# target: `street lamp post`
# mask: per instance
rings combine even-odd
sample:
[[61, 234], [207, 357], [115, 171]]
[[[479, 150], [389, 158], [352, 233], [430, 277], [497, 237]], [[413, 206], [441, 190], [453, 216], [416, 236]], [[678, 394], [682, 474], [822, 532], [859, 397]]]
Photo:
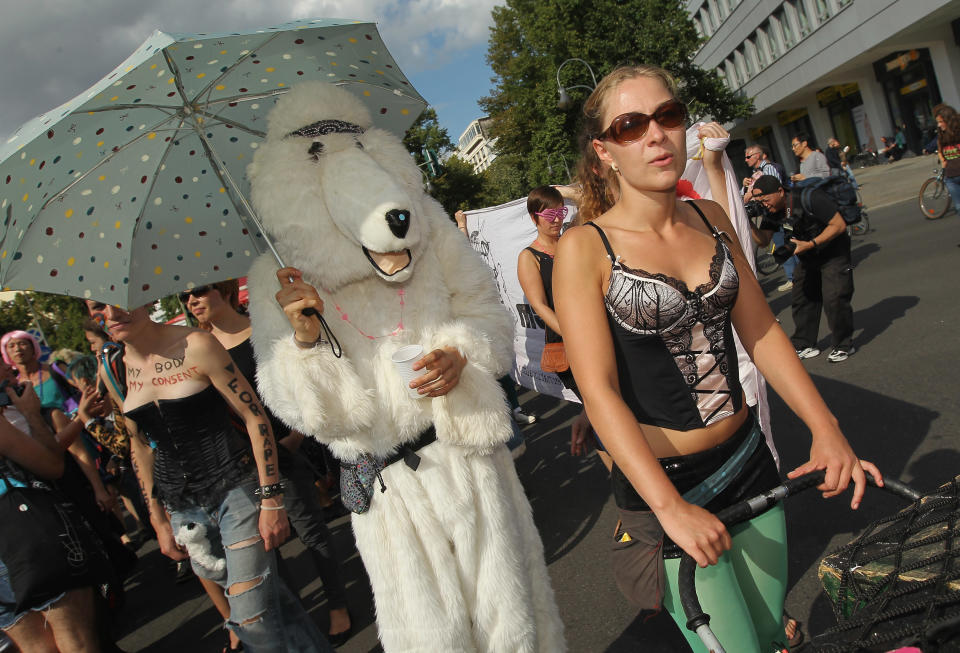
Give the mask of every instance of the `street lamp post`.
[[572, 181], [572, 177], [564, 155], [560, 153], [553, 152], [548, 155], [547, 160], [548, 173], [552, 175], [552, 171], [551, 160], [553, 156], [558, 154], [560, 157], [567, 175], [568, 179], [568, 183]]
[[[559, 93], [558, 108], [565, 109], [571, 106], [572, 102], [566, 90], [571, 89], [582, 88], [593, 91], [596, 87], [597, 83], [593, 70], [587, 62], [578, 58], [570, 58], [561, 63], [556, 72], [556, 79], [558, 86]], [[560, 72], [564, 66], [572, 62], [579, 62], [586, 66], [591, 76], [593, 82], [593, 86], [581, 85], [576, 85], [565, 88], [560, 81]]]

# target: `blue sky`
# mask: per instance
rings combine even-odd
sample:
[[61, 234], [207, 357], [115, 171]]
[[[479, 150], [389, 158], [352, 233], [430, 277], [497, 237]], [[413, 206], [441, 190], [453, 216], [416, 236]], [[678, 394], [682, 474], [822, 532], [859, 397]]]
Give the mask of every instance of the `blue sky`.
[[298, 18], [329, 17], [355, 18], [375, 21], [393, 57], [420, 93], [437, 109], [439, 119], [454, 142], [470, 122], [481, 115], [477, 100], [490, 92], [492, 73], [484, 61], [494, 0], [277, 0], [268, 3], [261, 0], [89, 0], [69, 2], [62, 0], [0, 0], [0, 86], [0, 138], [7, 136], [21, 124], [79, 94], [109, 72], [157, 29], [175, 32], [202, 32], [239, 30], [279, 24]]

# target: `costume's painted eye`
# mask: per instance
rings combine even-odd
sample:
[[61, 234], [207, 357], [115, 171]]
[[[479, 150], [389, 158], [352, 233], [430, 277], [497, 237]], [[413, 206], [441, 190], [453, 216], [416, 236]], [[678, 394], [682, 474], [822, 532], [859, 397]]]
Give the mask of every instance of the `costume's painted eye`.
[[313, 142], [308, 150], [308, 154], [312, 156], [315, 160], [319, 158], [323, 151], [323, 144], [320, 142]]

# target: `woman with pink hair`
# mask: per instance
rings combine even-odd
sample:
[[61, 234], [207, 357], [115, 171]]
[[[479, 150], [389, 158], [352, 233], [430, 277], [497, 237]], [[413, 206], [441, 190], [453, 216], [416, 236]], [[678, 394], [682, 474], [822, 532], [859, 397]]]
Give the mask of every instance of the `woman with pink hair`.
[[[42, 409], [63, 409], [72, 398], [66, 388], [67, 380], [48, 364], [40, 362], [41, 350], [36, 338], [27, 331], [15, 330], [4, 334], [0, 340], [0, 354], [5, 362], [16, 369], [21, 382], [30, 381], [41, 400]], [[59, 375], [62, 383], [54, 376]]]

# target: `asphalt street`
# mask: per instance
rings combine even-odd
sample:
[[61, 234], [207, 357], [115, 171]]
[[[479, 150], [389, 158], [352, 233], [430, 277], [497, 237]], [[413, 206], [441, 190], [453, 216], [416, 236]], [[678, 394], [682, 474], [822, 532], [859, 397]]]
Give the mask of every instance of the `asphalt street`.
[[[928, 491], [960, 472], [958, 382], [960, 304], [954, 285], [960, 257], [960, 221], [953, 211], [939, 221], [924, 220], [917, 207], [919, 184], [937, 163], [931, 156], [858, 171], [869, 212], [873, 231], [854, 240], [856, 354], [842, 364], [829, 364], [825, 353], [804, 363], [859, 455], [875, 462], [886, 475], [898, 478]], [[671, 622], [641, 623], [613, 584], [607, 547], [616, 519], [605, 470], [595, 456], [576, 458], [569, 455], [569, 425], [578, 408], [528, 391], [521, 396], [525, 409], [540, 416], [539, 422], [524, 428], [528, 449], [516, 465], [532, 504], [572, 652], [679, 651]], [[128, 601], [120, 644], [126, 651], [221, 651], [223, 636], [218, 617], [196, 581], [175, 585], [170, 567], [151, 543], [143, 547], [140, 567], [128, 584]], [[849, 496], [824, 501], [813, 491], [790, 499], [786, 507], [790, 547], [790, 579], [787, 606], [808, 632], [818, 633], [834, 623], [831, 610], [820, 589], [815, 569], [824, 555], [853, 538], [867, 524], [900, 508], [901, 501], [873, 490], [857, 512], [849, 510]], [[333, 524], [334, 541], [342, 553], [349, 603], [358, 634], [338, 650], [350, 653], [379, 651], [368, 580], [354, 548], [347, 518]], [[810, 441], [808, 431], [773, 392], [771, 397], [774, 432], [786, 472], [806, 460]], [[319, 626], [326, 628], [326, 608], [318, 600], [318, 579], [298, 541], [283, 547], [290, 575]], [[779, 271], [760, 280], [772, 308], [789, 335], [792, 329], [788, 294], [775, 291], [784, 279]], [[821, 324], [821, 349], [830, 350], [826, 321]]]

